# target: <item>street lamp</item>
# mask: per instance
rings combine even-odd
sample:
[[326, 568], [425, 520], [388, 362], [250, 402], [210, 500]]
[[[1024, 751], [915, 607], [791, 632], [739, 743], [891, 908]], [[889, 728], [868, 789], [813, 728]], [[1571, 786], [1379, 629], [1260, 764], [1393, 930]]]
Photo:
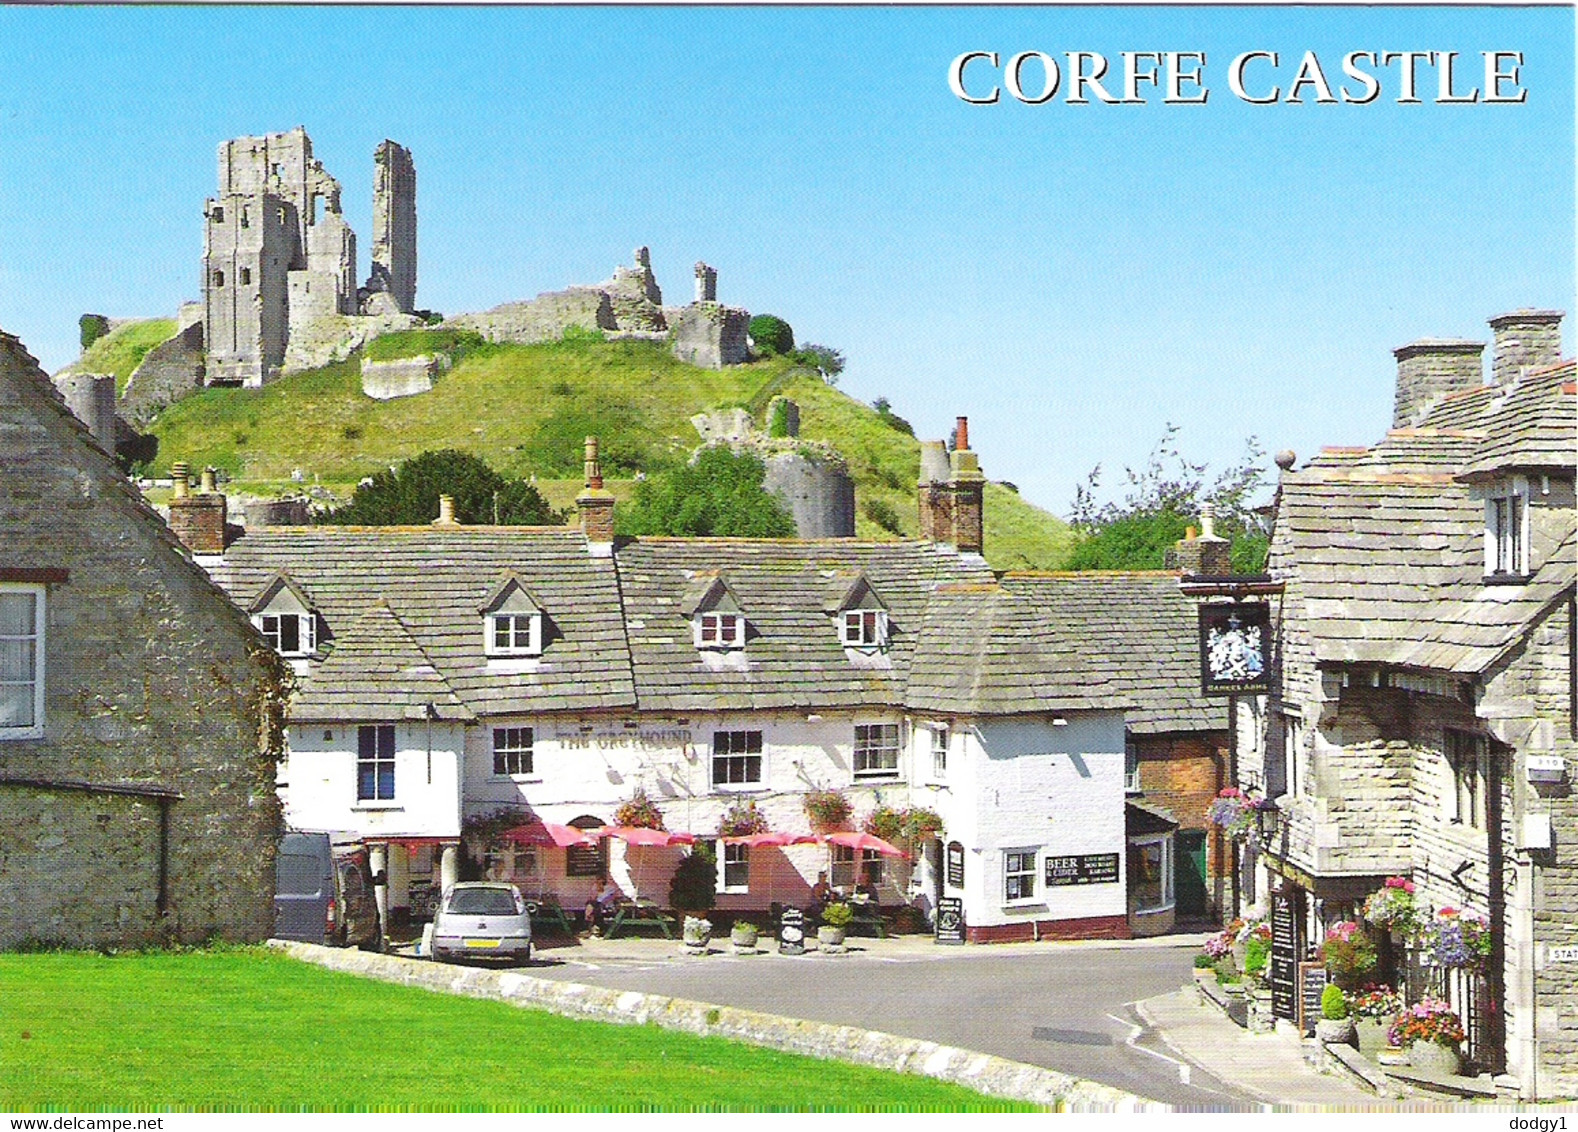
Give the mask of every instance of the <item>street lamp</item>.
[[1258, 841], [1263, 850], [1275, 842], [1280, 831], [1281, 813], [1275, 802], [1267, 797], [1257, 801], [1255, 805], [1255, 818]]

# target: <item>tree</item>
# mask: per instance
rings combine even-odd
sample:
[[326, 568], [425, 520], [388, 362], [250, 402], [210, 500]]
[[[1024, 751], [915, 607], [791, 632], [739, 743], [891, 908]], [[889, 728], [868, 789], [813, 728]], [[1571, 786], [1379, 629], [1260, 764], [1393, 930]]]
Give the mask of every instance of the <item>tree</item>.
[[794, 352], [794, 358], [799, 363], [816, 369], [826, 383], [835, 386], [845, 367], [845, 358], [841, 351], [814, 343], [809, 343]]
[[756, 455], [735, 452], [725, 445], [705, 447], [693, 462], [642, 482], [638, 487], [634, 506], [618, 515], [620, 533], [644, 535], [759, 537], [791, 537], [797, 533], [794, 520], [778, 498], [764, 490], [765, 466]]
[[748, 333], [758, 354], [765, 357], [789, 353], [794, 350], [794, 337], [792, 327], [784, 320], [771, 314], [762, 314], [753, 317], [748, 326]]
[[541, 525], [561, 523], [562, 518], [530, 483], [506, 480], [478, 457], [451, 449], [423, 453], [390, 470], [380, 472], [358, 486], [349, 503], [321, 516], [319, 522], [340, 525], [426, 525], [438, 516], [440, 494], [453, 496], [457, 521], [469, 524]]
[[1085, 484], [1078, 486], [1069, 522], [1082, 539], [1070, 558], [1069, 569], [1161, 569], [1166, 551], [1186, 535], [1187, 526], [1198, 525], [1201, 505], [1209, 503], [1214, 508], [1216, 533], [1232, 541], [1232, 567], [1235, 573], [1257, 573], [1264, 569], [1268, 540], [1267, 524], [1252, 502], [1266, 474], [1261, 464], [1265, 455], [1254, 436], [1247, 440], [1243, 457], [1208, 483], [1206, 477], [1208, 465], [1191, 463], [1179, 454], [1176, 444], [1177, 425], [1169, 424], [1143, 469], [1125, 468], [1128, 490], [1122, 502], [1095, 503], [1101, 470], [1099, 465], [1091, 471]]

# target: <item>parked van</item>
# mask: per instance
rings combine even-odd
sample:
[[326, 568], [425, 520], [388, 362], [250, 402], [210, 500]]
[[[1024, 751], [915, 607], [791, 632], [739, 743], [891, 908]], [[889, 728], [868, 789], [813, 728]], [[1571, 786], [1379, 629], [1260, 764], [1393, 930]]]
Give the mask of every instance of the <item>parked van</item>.
[[277, 855], [274, 937], [333, 946], [359, 946], [368, 950], [381, 950], [383, 940], [366, 848], [359, 840], [338, 842], [327, 832], [288, 831], [282, 838]]

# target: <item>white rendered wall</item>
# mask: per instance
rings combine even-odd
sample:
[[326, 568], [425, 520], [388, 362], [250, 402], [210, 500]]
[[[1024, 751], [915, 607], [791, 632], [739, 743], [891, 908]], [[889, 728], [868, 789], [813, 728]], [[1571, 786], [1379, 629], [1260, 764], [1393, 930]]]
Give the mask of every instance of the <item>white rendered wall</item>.
[[458, 837], [460, 830], [460, 753], [464, 727], [451, 723], [396, 723], [395, 796], [391, 801], [359, 801], [357, 797], [358, 726], [354, 724], [292, 724], [290, 731], [290, 748], [282, 774], [289, 787], [286, 799], [286, 822], [294, 828], [350, 832], [365, 837]]

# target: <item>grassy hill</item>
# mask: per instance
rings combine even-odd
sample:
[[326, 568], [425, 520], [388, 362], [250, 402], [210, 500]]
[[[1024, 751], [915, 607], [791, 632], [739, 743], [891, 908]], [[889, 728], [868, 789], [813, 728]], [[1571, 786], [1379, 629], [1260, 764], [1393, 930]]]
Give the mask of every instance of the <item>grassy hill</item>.
[[[210, 388], [165, 410], [151, 428], [160, 443], [153, 471], [161, 475], [174, 460], [222, 468], [245, 489], [264, 491], [290, 483], [293, 472], [347, 494], [357, 480], [425, 450], [451, 447], [474, 453], [508, 476], [535, 477], [555, 505], [568, 504], [581, 484], [581, 440], [590, 433], [601, 437], [604, 468], [616, 493], [628, 497], [634, 475], [687, 457], [700, 440], [689, 417], [716, 408], [747, 407], [762, 426], [768, 400], [781, 393], [800, 403], [803, 438], [830, 442], [846, 457], [856, 482], [859, 537], [881, 538], [917, 534], [915, 495], [920, 453], [916, 439], [885, 422], [874, 410], [825, 384], [818, 375], [781, 357], [713, 372], [681, 363], [660, 343], [579, 338], [530, 347], [462, 341], [456, 364], [427, 394], [380, 403], [360, 393], [360, 355], [347, 362], [283, 378], [260, 389]], [[986, 556], [996, 568], [1056, 568], [1066, 561], [1073, 537], [1064, 523], [995, 483], [986, 493]], [[399, 353], [382, 340], [369, 347], [375, 357]], [[985, 451], [982, 463], [990, 473], [991, 452]]]
[[125, 322], [94, 342], [77, 361], [68, 366], [64, 372], [82, 372], [115, 375], [117, 395], [122, 394], [131, 375], [149, 351], [160, 345], [176, 333], [177, 325], [175, 319], [153, 319]]

